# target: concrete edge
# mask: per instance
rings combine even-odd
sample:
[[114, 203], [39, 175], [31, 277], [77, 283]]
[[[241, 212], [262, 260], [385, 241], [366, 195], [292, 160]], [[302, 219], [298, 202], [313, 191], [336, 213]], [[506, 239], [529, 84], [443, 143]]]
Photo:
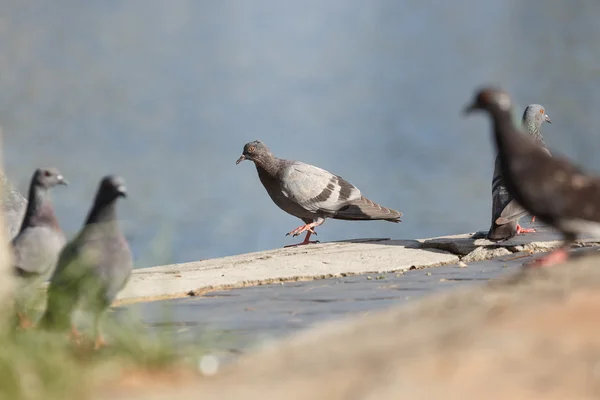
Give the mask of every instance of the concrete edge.
[[[361, 239], [322, 243], [305, 247], [275, 249], [200, 261], [152, 267], [134, 270], [128, 286], [115, 302], [114, 306], [199, 296], [214, 291], [269, 284], [316, 280], [371, 273], [391, 273], [413, 269], [420, 269], [466, 262], [475, 262], [515, 253], [525, 252], [530, 254], [549, 251], [562, 243], [560, 233], [546, 230], [532, 235], [523, 235], [504, 242], [492, 242], [481, 237], [481, 232], [413, 240], [391, 240], [387, 238]], [[600, 240], [586, 238], [577, 242], [573, 247], [599, 246]]]

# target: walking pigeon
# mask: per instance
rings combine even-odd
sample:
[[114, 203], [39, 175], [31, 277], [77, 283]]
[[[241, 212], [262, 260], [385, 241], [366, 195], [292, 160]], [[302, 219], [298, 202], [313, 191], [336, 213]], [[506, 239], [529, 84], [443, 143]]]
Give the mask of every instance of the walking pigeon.
[[[488, 239], [493, 240], [505, 240], [510, 238], [517, 234], [535, 232], [535, 229], [523, 229], [519, 224], [519, 218], [527, 214], [509, 194], [502, 178], [499, 155], [497, 155], [495, 161], [495, 165], [492, 184], [492, 219], [491, 226], [488, 233]], [[544, 122], [552, 123], [543, 106], [536, 104], [531, 104], [525, 109], [522, 119], [522, 125], [525, 132], [527, 133], [543, 148], [547, 150], [541, 132], [541, 127]]]
[[[101, 180], [93, 205], [83, 228], [73, 240], [66, 245], [60, 256], [56, 270], [50, 281], [47, 309], [40, 323], [44, 329], [68, 330], [74, 309], [79, 306], [94, 315], [94, 332], [96, 347], [105, 344], [99, 329], [99, 323], [104, 311], [109, 307], [128, 280], [132, 271], [132, 255], [127, 242], [118, 225], [116, 214], [116, 199], [127, 196], [123, 178], [112, 176], [106, 176]], [[77, 331], [72, 327], [72, 333], [78, 335]]]
[[541, 221], [561, 231], [564, 237], [564, 243], [562, 247], [537, 260], [532, 266], [545, 266], [564, 261], [568, 258], [567, 250], [572, 242], [581, 234], [600, 235], [600, 178], [588, 176], [564, 158], [550, 155], [531, 138], [519, 131], [511, 119], [511, 100], [507, 93], [499, 89], [487, 87], [479, 91], [472, 104], [465, 110], [466, 114], [476, 110], [486, 110], [492, 119], [495, 141], [500, 158], [501, 169], [508, 191], [527, 212], [538, 217]]
[[33, 305], [38, 284], [50, 277], [56, 265], [60, 252], [66, 243], [66, 239], [60, 228], [52, 206], [50, 194], [50, 189], [57, 185], [67, 185], [66, 181], [56, 168], [40, 168], [35, 171], [31, 180], [27, 208], [19, 232], [12, 241], [14, 271], [17, 277], [17, 288], [15, 292], [15, 297], [17, 312], [22, 326], [28, 325], [27, 319], [24, 315]]
[[313, 229], [321, 224], [328, 218], [344, 220], [382, 220], [398, 223], [403, 213], [383, 207], [364, 197], [359, 189], [342, 178], [318, 167], [300, 162], [281, 159], [274, 156], [263, 142], [257, 140], [246, 144], [243, 149], [243, 153], [236, 162], [237, 165], [244, 160], [250, 160], [254, 162], [261, 182], [274, 203], [286, 212], [301, 219], [305, 224], [286, 234], [296, 236], [306, 231], [305, 241], [293, 246], [317, 243], [309, 241], [311, 234], [316, 234]]

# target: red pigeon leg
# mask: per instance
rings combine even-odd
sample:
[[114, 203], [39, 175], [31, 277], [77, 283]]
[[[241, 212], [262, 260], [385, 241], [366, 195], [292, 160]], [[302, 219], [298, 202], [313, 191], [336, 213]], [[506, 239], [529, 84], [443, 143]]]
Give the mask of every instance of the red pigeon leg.
[[32, 322], [27, 316], [20, 312], [17, 312], [17, 316], [19, 321], [19, 327], [22, 329], [28, 329], [33, 327], [34, 326]]
[[524, 265], [524, 267], [530, 268], [545, 267], [554, 265], [559, 264], [567, 260], [569, 257], [567, 250], [564, 248], [559, 248], [540, 258], [539, 258], [532, 262]]
[[68, 336], [69, 340], [73, 342], [77, 345], [81, 345], [82, 343], [82, 336], [80, 332], [72, 325]]
[[106, 342], [102, 334], [98, 334], [96, 337], [94, 344], [94, 350], [99, 350], [107, 346]]
[[312, 234], [312, 233], [310, 230], [306, 232], [306, 235], [304, 241], [300, 243], [289, 245], [284, 246], [284, 248], [293, 247], [310, 244], [315, 244], [320, 242], [318, 241], [310, 241], [309, 239]]
[[517, 223], [516, 230], [516, 234], [529, 233], [534, 233], [537, 231], [533, 228], [523, 228], [518, 224]]
[[531, 223], [534, 223], [536, 218], [535, 216], [532, 216]]
[[297, 246], [310, 244], [314, 243], [318, 243], [318, 241], [310, 241], [309, 239], [312, 233], [313, 234], [317, 235], [313, 228], [321, 225], [324, 221], [324, 219], [320, 218], [313, 222], [299, 227], [286, 234], [286, 236], [291, 235], [295, 237], [304, 232], [307, 233], [305, 238], [303, 242], [296, 244], [284, 246], [285, 247], [293, 247]]

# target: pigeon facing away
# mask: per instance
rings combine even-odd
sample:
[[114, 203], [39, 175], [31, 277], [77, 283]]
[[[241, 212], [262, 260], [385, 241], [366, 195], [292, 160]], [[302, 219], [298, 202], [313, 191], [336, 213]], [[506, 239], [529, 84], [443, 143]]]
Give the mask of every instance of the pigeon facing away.
[[493, 132], [500, 159], [501, 170], [509, 193], [529, 213], [536, 216], [543, 222], [561, 231], [564, 237], [564, 246], [537, 260], [533, 265], [542, 266], [562, 262], [568, 258], [567, 250], [572, 242], [581, 234], [600, 235], [600, 178], [588, 176], [564, 158], [551, 156], [532, 139], [515, 127], [511, 118], [511, 100], [507, 93], [497, 88], [484, 88], [477, 93], [474, 102], [464, 111], [469, 113], [475, 110], [485, 110], [490, 116], [493, 123]]
[[25, 321], [22, 311], [32, 307], [28, 302], [33, 298], [33, 291], [38, 290], [35, 286], [50, 277], [56, 265], [60, 253], [66, 242], [66, 238], [60, 228], [53, 208], [50, 196], [50, 189], [57, 185], [67, 185], [66, 181], [57, 169], [53, 168], [37, 169], [34, 173], [30, 184], [27, 208], [22, 222], [20, 230], [12, 242], [14, 265], [14, 271], [17, 277], [17, 289], [15, 294], [17, 305], [17, 312], [23, 325]]
[[[502, 178], [499, 154], [495, 160], [495, 165], [492, 184], [492, 219], [491, 226], [488, 233], [488, 239], [493, 240], [505, 240], [510, 238], [517, 234], [535, 232], [535, 229], [523, 229], [519, 224], [519, 218], [526, 215], [526, 211], [522, 209], [514, 199], [509, 194]], [[543, 148], [547, 150], [541, 132], [541, 127], [544, 122], [552, 123], [544, 107], [538, 104], [531, 104], [525, 109], [522, 119], [522, 124], [524, 131], [528, 134]]]
[[296, 236], [307, 231], [305, 239], [298, 246], [316, 242], [309, 242], [311, 234], [315, 233], [314, 228], [320, 225], [328, 218], [344, 220], [382, 220], [398, 223], [403, 213], [383, 207], [362, 196], [360, 190], [342, 178], [318, 167], [300, 162], [281, 159], [274, 156], [269, 150], [265, 144], [258, 140], [245, 144], [241, 157], [236, 161], [236, 165], [245, 160], [250, 160], [254, 162], [260, 179], [267, 192], [275, 204], [288, 213], [301, 219], [306, 224], [293, 230], [286, 235]]
[[[66, 245], [60, 256], [56, 270], [50, 281], [47, 309], [40, 323], [44, 329], [67, 330], [72, 324], [71, 319], [74, 309], [78, 306], [94, 314], [94, 328], [96, 347], [102, 346], [104, 342], [100, 333], [99, 324], [102, 314], [112, 303], [131, 275], [133, 264], [131, 251], [125, 238], [118, 225], [116, 214], [116, 200], [127, 195], [123, 178], [108, 175], [102, 179], [92, 207], [84, 226], [76, 237]], [[76, 330], [72, 327], [72, 332], [77, 335]]]

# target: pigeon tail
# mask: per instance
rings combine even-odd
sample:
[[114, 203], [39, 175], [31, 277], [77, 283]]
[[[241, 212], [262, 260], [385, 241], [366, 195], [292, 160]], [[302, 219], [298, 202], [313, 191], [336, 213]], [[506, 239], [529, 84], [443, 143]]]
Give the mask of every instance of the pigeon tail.
[[353, 201], [336, 212], [336, 214], [331, 218], [342, 220], [383, 220], [396, 223], [401, 222], [400, 218], [403, 214], [398, 211], [384, 207], [362, 196], [361, 198]]

